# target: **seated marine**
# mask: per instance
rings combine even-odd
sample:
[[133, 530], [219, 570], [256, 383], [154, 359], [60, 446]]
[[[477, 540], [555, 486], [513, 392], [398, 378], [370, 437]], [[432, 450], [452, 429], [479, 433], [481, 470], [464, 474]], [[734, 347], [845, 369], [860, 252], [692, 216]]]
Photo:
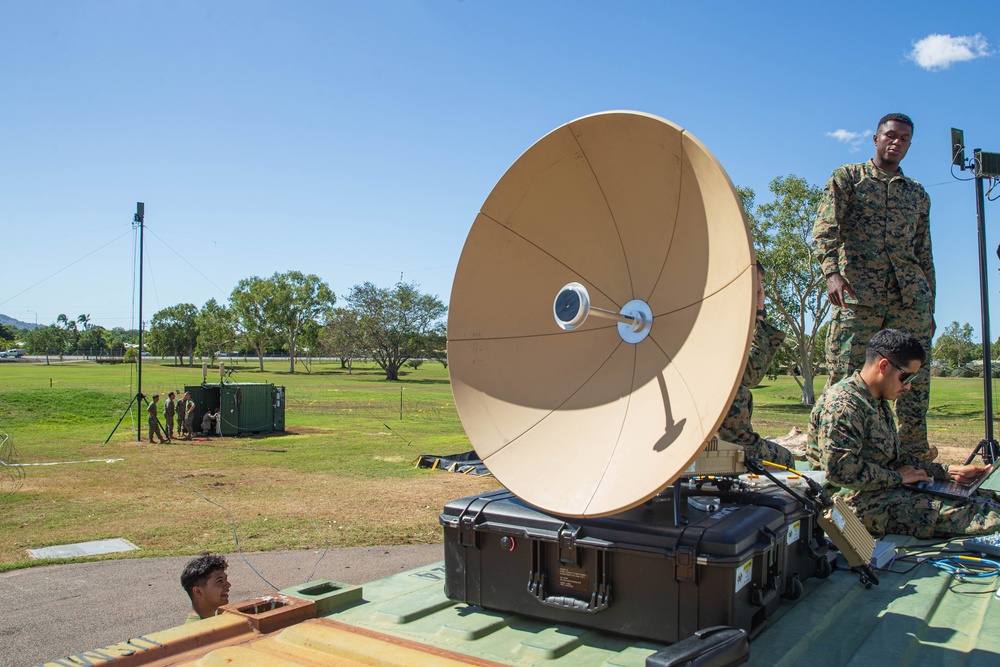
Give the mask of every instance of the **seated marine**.
[[864, 367], [824, 391], [811, 413], [807, 438], [807, 455], [814, 464], [826, 471], [828, 484], [840, 493], [870, 531], [877, 535], [889, 533], [915, 536], [921, 539], [994, 533], [1000, 530], [1000, 500], [992, 492], [980, 490], [968, 499], [950, 499], [903, 487], [933, 478], [968, 483], [986, 469], [983, 465], [945, 465], [923, 460], [902, 448], [889, 402], [910, 389], [910, 382], [926, 357], [924, 349], [913, 335], [903, 330], [885, 329], [875, 334], [868, 342]]
[[781, 330], [766, 321], [762, 276], [764, 272], [763, 266], [758, 259], [755, 277], [756, 287], [757, 313], [754, 334], [750, 354], [740, 386], [718, 433], [720, 439], [743, 447], [746, 456], [780, 465], [789, 468], [794, 468], [794, 458], [790, 451], [774, 442], [761, 437], [752, 427], [753, 398], [750, 388], [755, 386], [761, 381], [785, 335]]

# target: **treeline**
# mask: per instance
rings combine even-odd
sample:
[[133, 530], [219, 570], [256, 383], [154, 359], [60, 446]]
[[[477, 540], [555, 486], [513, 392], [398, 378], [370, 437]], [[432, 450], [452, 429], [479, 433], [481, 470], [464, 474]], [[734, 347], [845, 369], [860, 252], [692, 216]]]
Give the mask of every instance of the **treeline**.
[[[361, 357], [376, 360], [390, 381], [398, 379], [399, 370], [407, 361], [417, 358], [436, 358], [445, 362], [445, 305], [435, 296], [421, 293], [416, 285], [401, 282], [390, 288], [380, 288], [369, 282], [353, 286], [345, 299], [346, 307], [337, 307], [337, 296], [319, 276], [291, 271], [264, 278], [254, 276], [241, 280], [230, 294], [228, 303], [222, 305], [212, 298], [200, 308], [190, 303], [178, 304], [155, 312], [143, 337], [144, 348], [155, 356], [175, 357], [176, 363], [193, 365], [195, 356], [213, 361], [221, 353], [243, 352], [257, 355], [262, 371], [264, 355], [281, 352], [289, 356], [289, 372], [296, 372], [296, 359], [304, 354], [339, 358], [344, 367], [350, 367], [351, 360]], [[60, 315], [55, 324], [20, 333], [27, 353], [37, 355], [63, 354], [112, 355], [138, 343], [138, 331], [108, 330], [91, 324], [89, 315], [80, 315], [76, 320]]]
[[123, 356], [128, 348], [137, 344], [138, 330], [118, 327], [109, 329], [93, 324], [89, 314], [81, 314], [75, 319], [61, 313], [54, 324], [31, 329], [19, 330], [12, 327], [0, 325], [0, 337], [10, 344], [20, 341], [26, 353], [34, 355], [57, 356], [65, 354], [75, 354], [98, 357], [107, 356]]

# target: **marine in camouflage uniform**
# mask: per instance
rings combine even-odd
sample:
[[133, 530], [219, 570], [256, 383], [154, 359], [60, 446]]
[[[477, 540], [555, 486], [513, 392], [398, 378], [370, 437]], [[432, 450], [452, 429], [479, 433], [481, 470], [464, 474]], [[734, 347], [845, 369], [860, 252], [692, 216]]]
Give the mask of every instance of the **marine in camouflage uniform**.
[[173, 437], [174, 429], [175, 405], [175, 396], [174, 392], [169, 392], [166, 400], [164, 404], [164, 426], [165, 434], [168, 440]]
[[878, 535], [889, 533], [911, 535], [921, 539], [992, 533], [1000, 530], [1000, 507], [994, 494], [980, 489], [970, 500], [954, 500], [904, 488], [902, 475], [895, 470], [907, 465], [924, 470], [935, 479], [949, 479], [948, 466], [926, 461], [901, 448], [888, 400], [875, 397], [858, 372], [824, 391], [811, 413], [807, 438], [807, 455], [812, 462], [827, 472], [827, 484], [843, 496], [869, 530]]
[[914, 335], [927, 353], [927, 362], [912, 384], [912, 390], [901, 395], [895, 406], [901, 443], [918, 457], [929, 452], [926, 419], [930, 388], [929, 363], [934, 324], [935, 277], [929, 223], [930, 199], [921, 184], [905, 176], [897, 165], [908, 149], [913, 122], [883, 119], [875, 136], [876, 157], [866, 163], [845, 165], [834, 172], [823, 192], [812, 236], [813, 247], [828, 281], [831, 301], [834, 305], [826, 343], [826, 357], [829, 375], [827, 390], [864, 364], [865, 346], [872, 335], [884, 328], [905, 329]]
[[719, 430], [719, 439], [743, 446], [747, 456], [772, 462], [790, 468], [794, 468], [794, 459], [791, 453], [783, 447], [762, 437], [752, 428], [753, 398], [750, 388], [756, 386], [764, 376], [775, 354], [786, 334], [760, 316], [757, 321], [750, 353], [743, 377], [733, 402]]

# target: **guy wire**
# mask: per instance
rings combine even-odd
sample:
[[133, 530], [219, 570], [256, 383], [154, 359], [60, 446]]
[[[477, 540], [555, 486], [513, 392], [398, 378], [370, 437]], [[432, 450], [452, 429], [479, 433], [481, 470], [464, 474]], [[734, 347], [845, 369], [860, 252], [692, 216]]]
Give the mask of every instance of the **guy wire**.
[[[230, 519], [231, 528], [235, 545], [240, 556], [256, 575], [275, 590], [279, 590], [276, 586], [263, 576], [247, 559], [243, 553], [239, 541], [235, 517], [229, 509], [221, 504], [209, 498], [192, 486], [183, 481], [157, 462], [145, 449], [139, 441], [140, 451], [162, 471], [173, 479], [189, 489], [205, 500], [226, 512]], [[307, 581], [311, 579], [322, 560], [330, 548], [330, 540], [323, 540], [323, 535], [314, 517], [300, 505], [291, 500], [291, 504], [304, 513], [312, 524], [321, 540], [326, 542], [326, 546], [315, 563]], [[184, 261], [203, 277], [212, 282], [200, 271], [185, 259]], [[176, 381], [178, 368], [174, 365], [171, 370]], [[173, 251], [163, 239], [151, 232], [156, 238]], [[135, 272], [135, 262], [133, 262], [133, 272]], [[148, 244], [145, 249], [148, 257]], [[133, 294], [135, 287], [135, 283], [133, 279]], [[138, 354], [142, 354], [142, 350], [137, 350]], [[150, 268], [151, 278], [152, 279], [152, 268]], [[179, 357], [183, 360], [183, 353]], [[155, 296], [158, 304], [158, 295]], [[155, 292], [155, 279], [154, 281], [154, 294]], [[216, 288], [222, 290], [212, 283]], [[220, 411], [220, 418], [223, 418]], [[159, 421], [159, 414], [156, 419]]]
[[241, 558], [248, 567], [263, 581], [277, 591], [280, 589], [263, 576], [249, 561], [243, 553], [240, 544], [238, 536], [235, 517], [229, 509], [223, 505], [211, 499], [194, 487], [179, 478], [163, 466], [150, 455], [140, 441], [136, 443], [141, 453], [165, 474], [190, 490], [207, 502], [220, 508], [229, 516], [231, 529], [237, 550]]

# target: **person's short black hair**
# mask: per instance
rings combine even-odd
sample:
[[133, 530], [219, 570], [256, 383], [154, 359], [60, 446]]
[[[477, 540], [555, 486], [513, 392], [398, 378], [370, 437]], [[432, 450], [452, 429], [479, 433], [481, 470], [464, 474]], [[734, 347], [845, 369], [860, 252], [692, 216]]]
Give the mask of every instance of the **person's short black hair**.
[[912, 119], [907, 115], [900, 113], [890, 113], [882, 117], [879, 121], [876, 129], [876, 133], [885, 124], [890, 121], [896, 121], [909, 125], [912, 133], [914, 129], [914, 125]]
[[210, 575], [219, 570], [224, 571], [229, 567], [225, 557], [219, 554], [204, 553], [187, 563], [181, 575], [181, 584], [193, 602], [193, 587], [198, 586], [204, 586]]
[[154, 401], [158, 400], [159, 398], [159, 394], [154, 394], [152, 397]]
[[175, 393], [171, 391], [172, 392], [168, 392], [168, 397], [173, 398], [175, 395]]
[[878, 332], [869, 340], [866, 351], [866, 362], [870, 363], [875, 361], [880, 357], [884, 357], [904, 367], [914, 360], [918, 360], [922, 365], [926, 358], [926, 352], [917, 339], [908, 331], [900, 329], [885, 329]]

